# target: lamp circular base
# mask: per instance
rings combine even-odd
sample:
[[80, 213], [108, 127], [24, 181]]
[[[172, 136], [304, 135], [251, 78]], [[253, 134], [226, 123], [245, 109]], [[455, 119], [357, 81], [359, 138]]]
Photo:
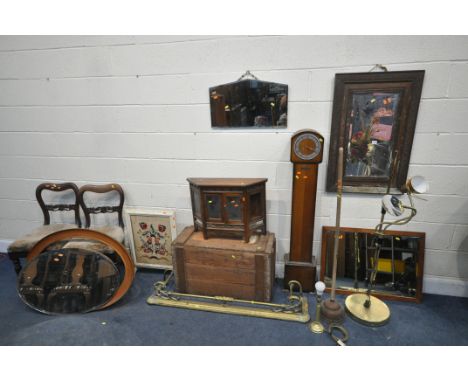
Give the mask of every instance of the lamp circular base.
[[333, 300], [329, 299], [321, 302], [321, 311], [322, 317], [331, 323], [342, 323], [345, 317], [345, 312], [342, 306], [337, 302]]
[[309, 328], [313, 333], [320, 334], [324, 332], [324, 326], [318, 321], [314, 321], [309, 324]]
[[369, 307], [365, 307], [365, 303], [368, 298], [368, 294], [353, 294], [346, 297], [345, 304], [346, 312], [355, 320], [360, 323], [369, 326], [381, 326], [386, 324], [390, 317], [390, 311], [387, 305], [382, 301], [376, 297], [370, 296], [370, 303]]

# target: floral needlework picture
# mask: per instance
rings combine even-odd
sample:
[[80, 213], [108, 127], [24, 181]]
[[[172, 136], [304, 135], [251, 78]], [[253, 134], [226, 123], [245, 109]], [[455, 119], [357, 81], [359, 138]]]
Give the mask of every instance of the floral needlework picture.
[[131, 232], [132, 252], [136, 265], [141, 267], [156, 268], [172, 268], [172, 242], [175, 236], [175, 223], [173, 214], [165, 212], [158, 214], [142, 214], [130, 212], [129, 217], [131, 228]]
[[167, 248], [168, 236], [167, 226], [163, 224], [157, 224], [156, 230], [153, 224], [140, 221], [137, 233], [139, 239], [138, 250], [140, 257], [146, 257], [150, 259], [166, 259], [170, 253], [170, 249]]

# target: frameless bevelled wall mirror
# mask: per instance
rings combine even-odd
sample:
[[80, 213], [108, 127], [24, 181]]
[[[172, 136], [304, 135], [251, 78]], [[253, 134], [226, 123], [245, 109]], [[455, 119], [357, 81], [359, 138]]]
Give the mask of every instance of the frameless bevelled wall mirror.
[[[422, 295], [423, 271], [425, 244], [425, 233], [421, 232], [393, 231], [386, 231], [381, 240], [381, 249], [377, 267], [376, 281], [371, 294], [383, 299], [420, 302]], [[374, 239], [375, 233], [374, 229], [351, 228], [341, 227], [340, 232], [337, 265], [337, 281], [336, 292], [340, 294], [349, 294], [359, 292], [366, 293], [369, 283], [369, 279], [373, 268], [375, 243]], [[326, 227], [322, 227], [322, 249], [320, 279], [325, 282], [327, 288], [331, 288], [331, 283], [333, 263], [333, 251], [335, 231], [335, 227]]]
[[244, 127], [273, 128], [287, 128], [287, 120], [288, 86], [284, 84], [261, 81], [247, 71], [238, 81], [216, 86], [209, 89], [212, 128]]

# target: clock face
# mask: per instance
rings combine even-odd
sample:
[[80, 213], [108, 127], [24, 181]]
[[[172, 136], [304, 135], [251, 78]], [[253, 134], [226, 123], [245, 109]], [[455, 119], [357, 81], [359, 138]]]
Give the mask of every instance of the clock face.
[[322, 148], [322, 144], [319, 138], [315, 134], [309, 133], [305, 133], [296, 139], [293, 147], [295, 155], [299, 158], [303, 160], [313, 160], [316, 156], [320, 154]]

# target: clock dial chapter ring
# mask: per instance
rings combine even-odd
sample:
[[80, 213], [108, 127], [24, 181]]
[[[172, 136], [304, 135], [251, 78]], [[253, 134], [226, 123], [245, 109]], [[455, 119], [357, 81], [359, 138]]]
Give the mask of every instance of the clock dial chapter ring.
[[321, 148], [322, 144], [318, 137], [316, 135], [308, 133], [300, 136], [297, 138], [294, 144], [294, 151], [297, 156], [298, 157], [303, 160], [311, 160], [315, 158], [321, 152]]

